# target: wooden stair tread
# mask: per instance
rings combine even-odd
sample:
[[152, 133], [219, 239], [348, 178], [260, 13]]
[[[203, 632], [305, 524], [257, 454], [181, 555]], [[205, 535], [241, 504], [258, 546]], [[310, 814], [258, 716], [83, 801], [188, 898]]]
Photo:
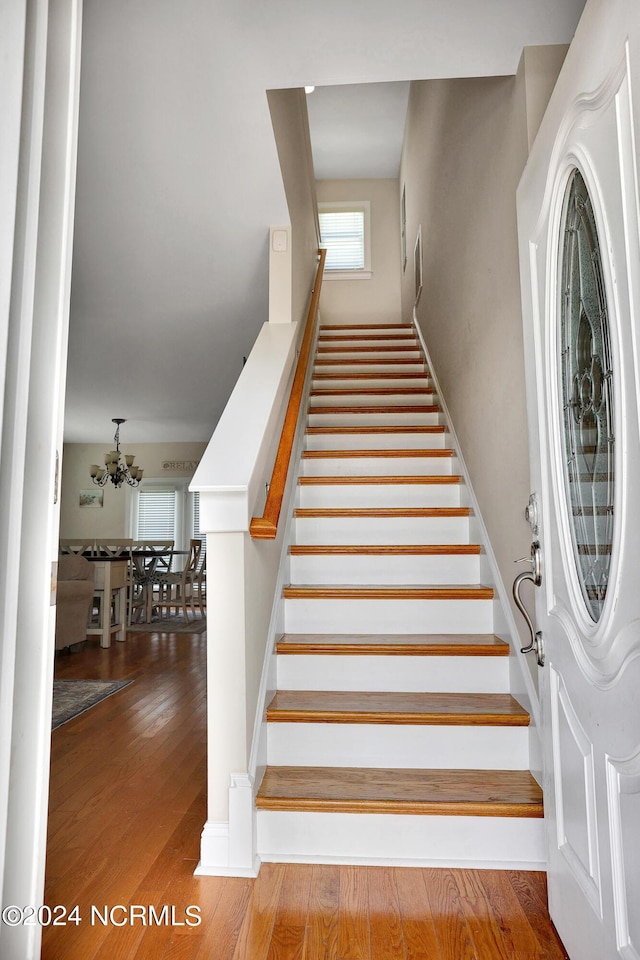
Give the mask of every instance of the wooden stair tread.
[[316, 359], [315, 364], [324, 366], [329, 365], [335, 366], [339, 365], [343, 366], [348, 365], [369, 365], [414, 364], [419, 363], [425, 365], [424, 359], [420, 357], [416, 358], [354, 358], [338, 358], [330, 359], [321, 357]]
[[510, 650], [509, 644], [492, 634], [460, 634], [456, 635], [440, 634], [390, 635], [282, 634], [277, 643], [276, 650], [279, 655], [343, 655], [458, 656], [509, 656]]
[[454, 451], [449, 448], [431, 448], [379, 449], [375, 448], [362, 450], [355, 449], [343, 450], [305, 450], [302, 454], [303, 459], [344, 458], [379, 458], [383, 457], [398, 458], [415, 458], [419, 457], [426, 458], [454, 457]]
[[433, 395], [434, 389], [423, 387], [365, 387], [359, 388], [355, 387], [351, 388], [316, 388], [311, 390], [310, 396], [315, 397], [344, 396], [358, 395], [375, 396], [404, 395]]
[[331, 331], [336, 330], [350, 330], [354, 329], [361, 330], [383, 330], [387, 329], [398, 330], [412, 330], [414, 326], [410, 323], [394, 323], [368, 324], [353, 323], [349, 324], [320, 324], [319, 329], [323, 331], [327, 330]]
[[371, 332], [365, 334], [357, 333], [352, 334], [342, 333], [335, 335], [325, 332], [320, 333], [318, 337], [318, 342], [321, 343], [328, 341], [366, 341], [411, 340], [417, 345], [417, 340], [415, 334], [410, 331], [403, 331], [395, 333], [381, 333], [379, 334]]
[[420, 556], [479, 555], [481, 551], [481, 544], [445, 544], [371, 545], [304, 545], [292, 544], [289, 549], [290, 555], [303, 556], [337, 555], [400, 556]]
[[503, 694], [376, 692], [279, 690], [267, 708], [266, 717], [268, 722], [291, 722], [438, 725], [529, 726], [530, 716], [510, 694]]
[[286, 599], [384, 600], [493, 600], [494, 593], [493, 588], [481, 584], [405, 585], [388, 585], [382, 586], [374, 584], [337, 585], [329, 584], [290, 584], [284, 586], [282, 595]]
[[421, 354], [419, 344], [402, 344], [398, 345], [384, 344], [377, 344], [369, 346], [365, 345], [346, 346], [346, 345], [331, 347], [333, 346], [318, 346], [317, 353], [318, 356], [333, 353], [382, 353], [399, 352]]
[[444, 425], [437, 424], [435, 425], [393, 425], [371, 426], [364, 425], [346, 426], [308, 426], [305, 431], [307, 435], [315, 436], [320, 435], [383, 435], [406, 434], [443, 434], [447, 431]]
[[257, 808], [265, 810], [299, 810], [333, 812], [520, 817], [543, 817], [542, 790], [528, 771], [494, 770], [472, 770], [330, 767], [283, 767], [268, 767], [257, 795]]
[[313, 379], [322, 380], [334, 380], [338, 379], [345, 380], [365, 380], [370, 379], [383, 380], [400, 379], [405, 380], [428, 379], [428, 374], [424, 372], [406, 372], [402, 373], [384, 372], [369, 373], [365, 372], [359, 372], [357, 373], [344, 373], [340, 374], [332, 373], [316, 373]]
[[310, 406], [308, 409], [308, 415], [346, 414], [350, 415], [375, 414], [375, 413], [386, 414], [427, 413], [437, 413], [441, 410], [436, 404], [406, 405], [392, 405], [388, 406], [378, 405], [371, 406], [367, 405], [359, 406]]
[[299, 485], [350, 485], [403, 484], [429, 485], [436, 484], [459, 484], [463, 481], [460, 475], [421, 475], [383, 476], [356, 475], [346, 476], [332, 476], [328, 475], [315, 477], [300, 476], [298, 480]]
[[294, 512], [294, 516], [298, 518], [370, 518], [374, 517], [389, 518], [428, 518], [451, 517], [470, 517], [472, 508], [466, 507], [378, 507], [364, 508], [340, 507], [319, 508], [297, 508]]

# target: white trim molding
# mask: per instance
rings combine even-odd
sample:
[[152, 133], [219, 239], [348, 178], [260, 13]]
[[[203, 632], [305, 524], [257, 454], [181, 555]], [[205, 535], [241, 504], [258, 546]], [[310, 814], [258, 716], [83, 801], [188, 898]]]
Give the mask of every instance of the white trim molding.
[[230, 775], [229, 800], [229, 821], [206, 821], [201, 836], [201, 858], [194, 875], [201, 876], [257, 877], [261, 861], [254, 851], [255, 825], [255, 814], [253, 790], [253, 779], [248, 773], [234, 773]]

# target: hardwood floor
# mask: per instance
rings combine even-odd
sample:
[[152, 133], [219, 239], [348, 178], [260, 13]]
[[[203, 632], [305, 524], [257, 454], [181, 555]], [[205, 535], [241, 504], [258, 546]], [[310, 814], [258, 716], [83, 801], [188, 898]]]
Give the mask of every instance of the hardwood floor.
[[[56, 656], [57, 678], [128, 678], [136, 682], [53, 732], [46, 898], [48, 906], [79, 907], [80, 924], [44, 928], [42, 960], [325, 960], [560, 960], [567, 957], [548, 917], [544, 873], [527, 872], [264, 864], [257, 880], [193, 877], [199, 854], [199, 835], [205, 819], [206, 638], [202, 635], [136, 634], [104, 651], [93, 639], [80, 654]], [[91, 906], [112, 909], [111, 922], [91, 921]], [[151, 906], [162, 920], [165, 905], [167, 924], [144, 925]], [[186, 926], [188, 906], [200, 908], [201, 924]]]

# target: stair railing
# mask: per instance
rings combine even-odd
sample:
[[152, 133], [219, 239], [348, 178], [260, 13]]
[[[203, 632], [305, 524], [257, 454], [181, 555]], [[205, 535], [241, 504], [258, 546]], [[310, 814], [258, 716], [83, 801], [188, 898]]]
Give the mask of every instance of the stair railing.
[[319, 260], [302, 342], [272, 473], [269, 485], [263, 515], [259, 517], [253, 517], [250, 523], [249, 531], [252, 539], [275, 539], [277, 531], [284, 495], [306, 376], [311, 346], [314, 334], [319, 303], [326, 253], [322, 248], [319, 252]]

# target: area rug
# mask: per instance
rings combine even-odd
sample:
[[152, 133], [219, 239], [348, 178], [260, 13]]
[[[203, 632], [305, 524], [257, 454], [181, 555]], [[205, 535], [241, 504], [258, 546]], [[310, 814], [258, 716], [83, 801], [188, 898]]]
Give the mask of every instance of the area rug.
[[52, 730], [84, 712], [95, 705], [134, 681], [118, 680], [93, 680], [69, 679], [67, 680], [54, 680], [52, 722]]
[[137, 623], [127, 627], [127, 632], [148, 633], [187, 633], [198, 634], [203, 633], [206, 629], [206, 617], [199, 616], [186, 622], [185, 617], [176, 615], [168, 618], [161, 618], [154, 619], [150, 622]]

